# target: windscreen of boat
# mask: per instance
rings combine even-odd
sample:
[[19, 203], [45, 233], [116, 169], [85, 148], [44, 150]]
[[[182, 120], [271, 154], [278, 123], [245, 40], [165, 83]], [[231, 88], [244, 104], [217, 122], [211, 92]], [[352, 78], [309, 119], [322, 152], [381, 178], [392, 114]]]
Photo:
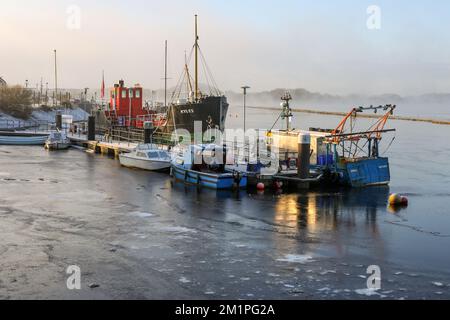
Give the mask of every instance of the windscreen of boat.
[[150, 151], [147, 153], [149, 158], [154, 159], [159, 159], [159, 156], [158, 151]]
[[54, 141], [55, 140], [61, 140], [62, 138], [61, 134], [56, 132], [57, 133], [52, 133], [50, 137], [50, 140]]
[[168, 152], [164, 151], [159, 151], [159, 153], [160, 159], [165, 160], [171, 160], [171, 158]]
[[137, 152], [137, 157], [146, 158], [147, 158], [147, 157], [146, 153], [142, 152]]

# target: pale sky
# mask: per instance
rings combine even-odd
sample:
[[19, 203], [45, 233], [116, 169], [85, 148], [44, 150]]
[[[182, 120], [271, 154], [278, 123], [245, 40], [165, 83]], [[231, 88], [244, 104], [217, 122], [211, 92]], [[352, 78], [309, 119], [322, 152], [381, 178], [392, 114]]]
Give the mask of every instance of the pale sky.
[[[11, 84], [23, 84], [27, 78], [34, 86], [42, 77], [53, 87], [53, 48], [58, 50], [59, 88], [99, 88], [104, 68], [107, 87], [122, 78], [128, 83], [140, 83], [145, 87], [154, 89], [163, 87], [164, 39], [169, 41], [169, 85], [175, 85], [183, 66], [185, 50], [190, 51], [194, 40], [193, 30], [194, 14], [199, 14], [199, 28], [200, 44], [220, 89], [238, 91], [243, 84], [251, 86], [254, 92], [279, 88], [300, 88], [334, 94], [362, 93], [367, 94], [395, 93], [402, 94], [419, 94], [431, 92], [450, 92], [450, 0], [370, 0], [265, 1], [257, 0], [168, 0], [164, 1], [132, 0], [123, 1], [111, 0], [38, 0], [0, 0], [0, 75]], [[381, 10], [380, 29], [369, 31], [367, 8], [376, 4]], [[74, 22], [67, 10], [72, 5], [80, 7], [80, 29], [67, 28], [67, 22]]]

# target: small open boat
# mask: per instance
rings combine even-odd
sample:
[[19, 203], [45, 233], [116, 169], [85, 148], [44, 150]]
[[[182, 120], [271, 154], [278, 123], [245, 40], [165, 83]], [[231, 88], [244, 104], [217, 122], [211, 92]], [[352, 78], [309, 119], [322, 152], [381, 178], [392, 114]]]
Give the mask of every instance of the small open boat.
[[[171, 169], [171, 173], [174, 178], [185, 183], [218, 190], [243, 188], [247, 187], [247, 174], [236, 171], [230, 171], [226, 170], [224, 165], [226, 156], [223, 147], [212, 145], [192, 145], [173, 158]], [[206, 159], [208, 159], [206, 164]]]
[[45, 148], [49, 150], [64, 150], [69, 148], [71, 144], [70, 141], [64, 133], [57, 131], [53, 132], [52, 131], [50, 135], [48, 138], [45, 143]]
[[18, 132], [8, 132], [0, 131], [0, 145], [44, 145], [49, 135], [48, 134], [40, 133]]
[[167, 151], [159, 149], [154, 145], [150, 144], [140, 144], [136, 149], [129, 153], [121, 153], [119, 156], [120, 163], [122, 166], [152, 171], [160, 171], [169, 170], [171, 163], [171, 159], [170, 155]]

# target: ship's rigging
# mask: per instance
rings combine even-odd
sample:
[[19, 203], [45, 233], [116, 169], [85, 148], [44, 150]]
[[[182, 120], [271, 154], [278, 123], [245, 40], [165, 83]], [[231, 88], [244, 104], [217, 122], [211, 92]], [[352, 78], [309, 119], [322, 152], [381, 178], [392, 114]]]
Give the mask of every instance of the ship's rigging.
[[[200, 101], [205, 95], [212, 96], [220, 96], [222, 95], [207, 63], [203, 53], [199, 45], [198, 27], [197, 20], [197, 14], [195, 17], [195, 41], [187, 58], [185, 52], [185, 60], [184, 67], [171, 97], [171, 103], [187, 102], [192, 103]], [[199, 76], [199, 67], [201, 66], [207, 87], [207, 94], [204, 93], [200, 87]], [[193, 55], [194, 57], [194, 77], [192, 77], [189, 68]]]
[[[393, 129], [385, 129], [386, 123], [393, 114], [396, 107], [396, 105], [389, 104], [385, 105], [353, 108], [342, 120], [339, 124], [336, 129], [333, 130], [328, 138], [328, 143], [329, 143], [341, 146], [343, 157], [354, 158], [361, 154], [369, 157], [374, 156], [379, 156], [379, 144], [383, 137], [383, 133], [394, 132], [396, 131]], [[365, 111], [373, 111], [375, 114], [379, 111], [383, 111], [386, 113], [372, 123], [366, 131], [356, 132], [354, 131], [358, 114], [362, 113]], [[394, 135], [385, 152], [388, 150], [395, 139]]]

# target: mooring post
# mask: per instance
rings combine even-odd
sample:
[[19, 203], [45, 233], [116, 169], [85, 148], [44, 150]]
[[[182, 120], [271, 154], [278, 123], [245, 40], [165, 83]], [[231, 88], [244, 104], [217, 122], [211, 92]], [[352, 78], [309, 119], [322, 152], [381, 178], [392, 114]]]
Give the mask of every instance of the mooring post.
[[95, 141], [95, 130], [96, 132], [95, 125], [95, 116], [89, 116], [88, 119], [88, 133], [87, 140], [90, 141]]
[[61, 130], [62, 128], [62, 114], [59, 112], [57, 112], [55, 116], [55, 120], [56, 128], [57, 130]]
[[149, 121], [145, 121], [147, 122], [144, 122], [144, 143], [147, 144], [151, 144], [152, 142], [153, 123], [154, 122]]
[[[305, 179], [309, 178], [310, 168], [310, 155], [311, 137], [309, 133], [300, 133], [298, 137], [298, 177], [301, 179]], [[309, 183], [299, 183], [298, 187], [305, 188], [309, 188]]]
[[248, 163], [250, 162], [250, 158], [251, 156], [250, 151], [251, 153], [250, 146], [250, 137], [249, 137], [246, 135], [244, 135], [244, 152], [245, 162]]

